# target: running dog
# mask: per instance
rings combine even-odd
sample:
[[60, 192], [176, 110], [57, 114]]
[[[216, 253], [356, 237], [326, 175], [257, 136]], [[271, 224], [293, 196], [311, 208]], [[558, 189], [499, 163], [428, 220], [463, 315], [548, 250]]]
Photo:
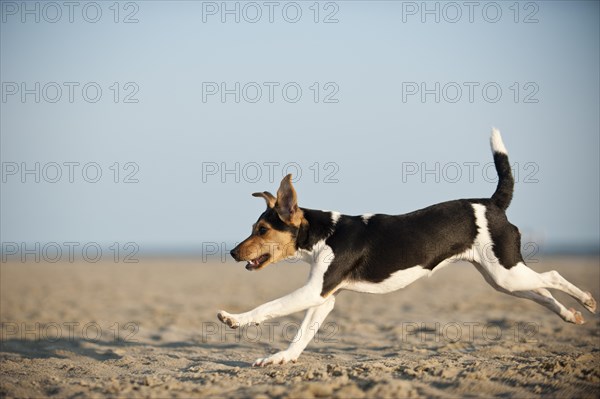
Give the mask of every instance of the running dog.
[[265, 199], [267, 207], [252, 227], [252, 234], [232, 250], [230, 255], [237, 261], [247, 261], [246, 270], [259, 270], [270, 264], [294, 257], [300, 257], [311, 265], [309, 279], [305, 285], [289, 294], [244, 313], [231, 314], [221, 310], [218, 314], [219, 320], [232, 328], [259, 323], [306, 309], [306, 315], [296, 336], [287, 349], [255, 361], [254, 366], [263, 366], [296, 361], [334, 306], [336, 294], [342, 289], [370, 293], [387, 293], [400, 289], [454, 261], [463, 260], [471, 262], [490, 285], [499, 291], [539, 303], [557, 314], [565, 321], [577, 324], [585, 323], [581, 313], [572, 308], [568, 309], [554, 298], [547, 289], [557, 289], [573, 297], [592, 313], [596, 311], [596, 302], [589, 292], [583, 291], [566, 280], [556, 271], [538, 273], [526, 266], [520, 252], [521, 240], [519, 229], [509, 222], [505, 213], [512, 199], [514, 183], [506, 149], [499, 132], [494, 128], [491, 137], [491, 146], [499, 181], [496, 189], [491, 198], [457, 200], [441, 203], [403, 215], [365, 214], [358, 216], [347, 216], [336, 212], [299, 208], [291, 174], [282, 179], [276, 197], [267, 191], [251, 194]]

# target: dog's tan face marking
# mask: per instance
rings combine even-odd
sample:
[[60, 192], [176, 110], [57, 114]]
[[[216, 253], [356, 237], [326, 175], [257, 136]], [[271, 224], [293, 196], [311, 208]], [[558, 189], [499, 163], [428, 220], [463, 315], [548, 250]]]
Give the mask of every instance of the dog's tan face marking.
[[282, 231], [275, 228], [263, 219], [259, 219], [253, 226], [251, 235], [238, 246], [239, 260], [244, 261], [248, 261], [247, 269], [252, 270], [259, 270], [270, 264], [278, 262], [289, 257], [294, 256], [296, 251], [295, 238], [291, 231]]
[[260, 270], [269, 264], [278, 262], [284, 259], [294, 256], [296, 252], [296, 238], [298, 230], [304, 219], [302, 210], [298, 207], [296, 193], [291, 181], [291, 175], [287, 175], [282, 180], [276, 197], [266, 191], [251, 194], [256, 197], [262, 197], [266, 200], [267, 209], [253, 226], [251, 235], [234, 249], [236, 253], [235, 258], [239, 261], [248, 261], [246, 268], [250, 270]]

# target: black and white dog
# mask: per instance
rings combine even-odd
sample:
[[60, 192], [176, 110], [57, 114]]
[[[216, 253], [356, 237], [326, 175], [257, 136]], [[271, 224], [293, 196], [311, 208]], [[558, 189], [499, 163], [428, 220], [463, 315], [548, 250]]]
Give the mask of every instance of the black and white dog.
[[276, 197], [268, 192], [252, 194], [266, 200], [267, 208], [252, 227], [252, 234], [230, 252], [235, 261], [247, 261], [246, 270], [256, 270], [290, 257], [300, 256], [312, 266], [307, 284], [287, 295], [240, 314], [218, 313], [218, 318], [232, 328], [259, 323], [306, 309], [306, 314], [296, 337], [287, 349], [265, 358], [257, 359], [254, 365], [282, 364], [297, 359], [334, 306], [335, 294], [343, 289], [371, 293], [386, 293], [402, 288], [456, 260], [464, 260], [473, 263], [488, 283], [498, 290], [516, 296], [532, 300], [550, 309], [567, 322], [582, 324], [584, 320], [580, 312], [565, 307], [552, 296], [548, 289], [560, 290], [572, 296], [591, 312], [595, 312], [596, 303], [590, 293], [581, 290], [566, 280], [556, 271], [537, 273], [526, 266], [520, 252], [520, 234], [518, 229], [508, 221], [505, 212], [511, 202], [514, 182], [506, 150], [499, 132], [493, 129], [491, 139], [494, 160], [499, 179], [497, 189], [489, 199], [464, 199], [445, 202], [403, 215], [367, 214], [359, 216], [346, 216], [336, 212], [307, 209], [298, 207], [296, 193], [289, 174], [282, 180]]

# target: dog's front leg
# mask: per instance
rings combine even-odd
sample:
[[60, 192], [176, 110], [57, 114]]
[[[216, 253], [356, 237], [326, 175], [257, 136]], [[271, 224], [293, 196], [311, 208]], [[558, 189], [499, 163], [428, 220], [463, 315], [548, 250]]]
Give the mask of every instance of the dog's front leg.
[[318, 306], [308, 309], [304, 319], [296, 335], [287, 349], [265, 358], [260, 358], [255, 361], [253, 366], [266, 366], [270, 364], [284, 364], [290, 361], [295, 362], [300, 355], [321, 326], [326, 317], [334, 307], [335, 298], [332, 294], [325, 302]]
[[251, 324], [259, 324], [264, 321], [274, 318], [283, 316], [323, 304], [327, 299], [322, 297], [317, 284], [308, 284], [287, 295], [259, 306], [251, 311], [239, 314], [230, 314], [224, 311], [220, 311], [217, 315], [220, 321], [232, 328], [236, 328]]

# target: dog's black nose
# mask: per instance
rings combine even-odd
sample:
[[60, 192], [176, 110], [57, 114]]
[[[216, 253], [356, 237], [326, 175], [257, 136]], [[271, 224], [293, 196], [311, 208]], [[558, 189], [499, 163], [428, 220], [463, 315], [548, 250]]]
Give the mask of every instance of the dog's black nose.
[[239, 259], [239, 251], [238, 247], [237, 247], [230, 251], [230, 255], [232, 256], [234, 260], [238, 261]]

